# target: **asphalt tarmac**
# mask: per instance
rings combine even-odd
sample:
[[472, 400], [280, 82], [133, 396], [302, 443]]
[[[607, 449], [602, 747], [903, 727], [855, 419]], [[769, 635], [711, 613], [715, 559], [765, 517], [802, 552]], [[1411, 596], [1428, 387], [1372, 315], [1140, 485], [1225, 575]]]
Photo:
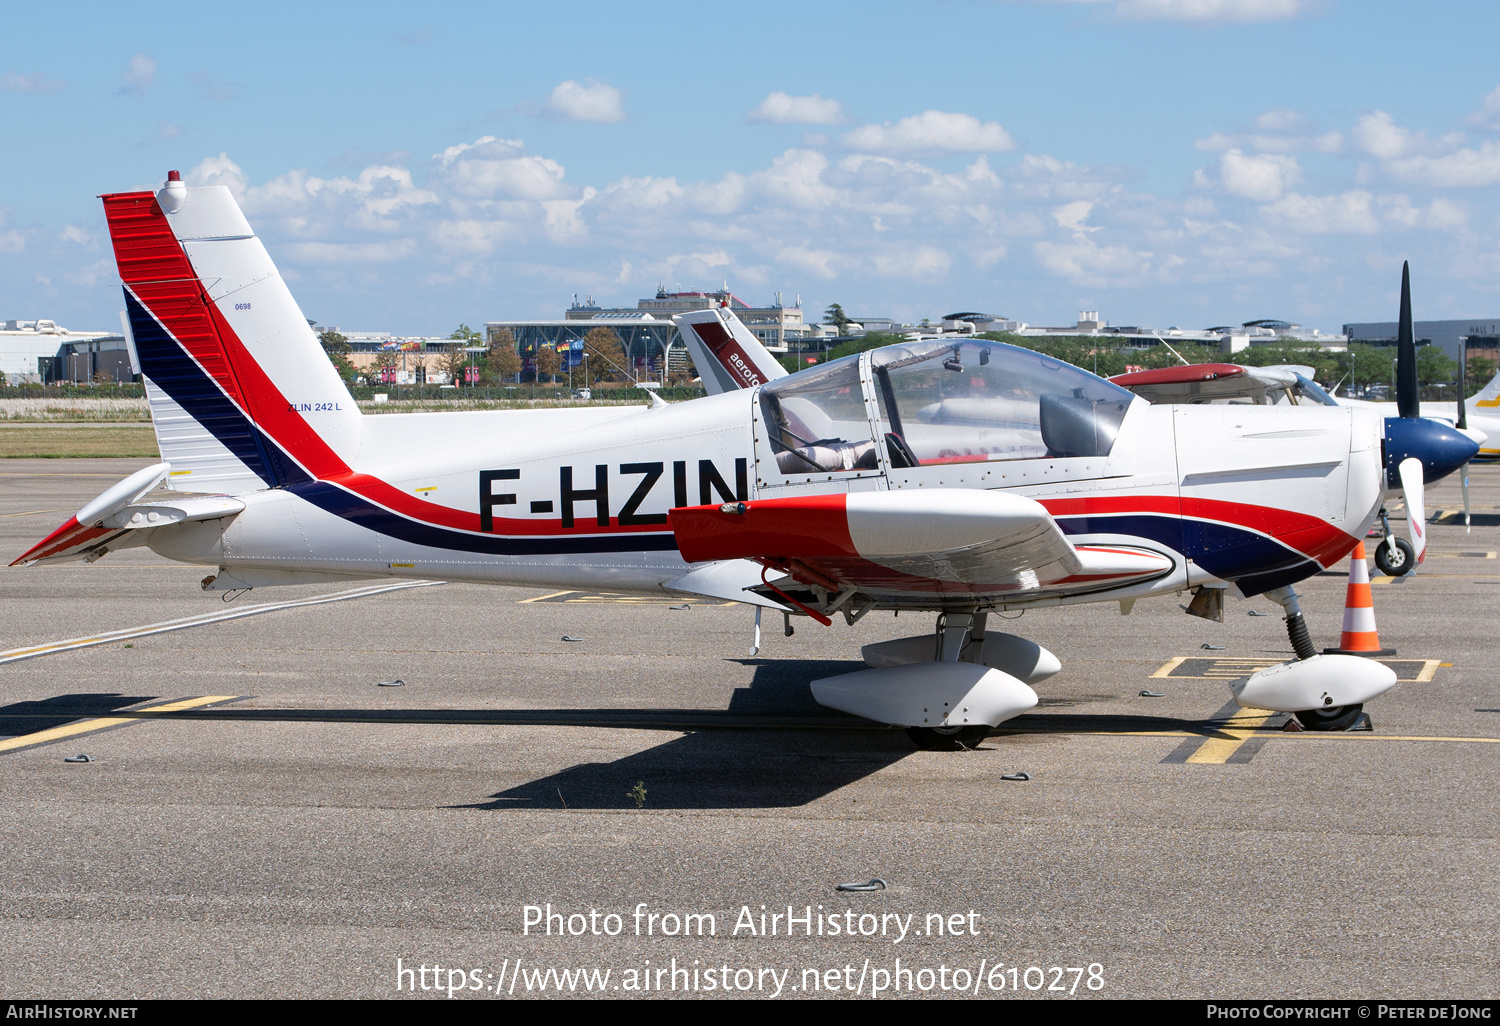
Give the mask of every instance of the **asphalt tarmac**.
[[[825, 711], [811, 702], [807, 680], [859, 667], [860, 644], [930, 631], [930, 619], [873, 614], [853, 627], [798, 621], [793, 638], [767, 616], [761, 653], [752, 657], [749, 608], [454, 585], [386, 590], [384, 583], [259, 590], [227, 602], [197, 587], [206, 572], [133, 549], [94, 563], [0, 571], [0, 995], [10, 998], [351, 997], [502, 998], [583, 993], [778, 996], [1330, 998], [1494, 998], [1498, 989], [1500, 693], [1493, 676], [1500, 594], [1500, 466], [1474, 469], [1472, 535], [1441, 512], [1461, 507], [1455, 478], [1429, 490], [1430, 558], [1413, 578], [1374, 584], [1376, 621], [1404, 682], [1368, 705], [1373, 730], [1334, 734], [1281, 731], [1286, 716], [1233, 716], [1228, 679], [1291, 654], [1275, 605], [1230, 599], [1222, 625], [1183, 615], [1177, 598], [1029, 612], [1007, 627], [1052, 649], [1065, 669], [1038, 687], [1042, 703], [970, 753], [916, 752], [904, 734]], [[0, 462], [0, 554], [12, 559], [143, 460], [11, 460]], [[1338, 643], [1346, 565], [1298, 586], [1318, 646]], [[876, 877], [886, 890], [839, 893], [835, 885]], [[173, 631], [135, 629], [194, 618]]]

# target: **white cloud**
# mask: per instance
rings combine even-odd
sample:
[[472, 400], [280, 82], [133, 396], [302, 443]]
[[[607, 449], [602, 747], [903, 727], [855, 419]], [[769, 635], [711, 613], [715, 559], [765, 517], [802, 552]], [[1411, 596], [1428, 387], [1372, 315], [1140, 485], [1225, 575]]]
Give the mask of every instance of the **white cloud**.
[[224, 185], [238, 198], [243, 196], [248, 185], [248, 178], [240, 167], [228, 157], [226, 153], [222, 152], [216, 157], [205, 158], [188, 173], [186, 181], [195, 186]]
[[1092, 211], [1095, 202], [1084, 200], [1078, 200], [1052, 209], [1052, 214], [1058, 225], [1068, 230], [1076, 232], [1089, 232], [1099, 230], [1099, 226], [1088, 226], [1083, 223]]
[[835, 266], [839, 256], [831, 250], [821, 249], [812, 249], [802, 246], [790, 246], [779, 250], [776, 255], [781, 262], [793, 268], [809, 272], [825, 280], [831, 280], [838, 276]]
[[453, 146], [433, 158], [440, 162], [441, 172], [457, 195], [476, 200], [508, 199], [547, 200], [571, 198], [576, 190], [564, 183], [565, 169], [560, 163], [547, 158], [526, 154], [522, 140], [507, 140], [485, 135], [473, 143]]
[[946, 152], [1007, 152], [1015, 149], [1016, 143], [1000, 124], [992, 121], [982, 123], [972, 115], [930, 110], [902, 119], [893, 125], [889, 123], [865, 125], [844, 135], [842, 141], [849, 149], [871, 153], [916, 154]]
[[806, 96], [792, 96], [784, 92], [778, 91], [769, 94], [756, 109], [747, 114], [747, 121], [787, 124], [836, 125], [845, 120], [841, 104], [836, 100], [824, 98], [817, 94]]
[[1205, 22], [1252, 22], [1293, 18], [1308, 12], [1315, 5], [1309, 0], [1117, 0], [1115, 11], [1121, 17], [1146, 20], [1151, 19]]
[[1464, 148], [1442, 156], [1413, 156], [1388, 162], [1386, 166], [1390, 173], [1399, 180], [1439, 187], [1483, 187], [1500, 183], [1500, 142], [1486, 141], [1478, 149]]
[[1053, 0], [1057, 2], [1111, 3], [1114, 15], [1125, 19], [1186, 21], [1207, 23], [1216, 22], [1254, 22], [1298, 17], [1323, 5], [1322, 0]]
[[875, 273], [885, 277], [898, 277], [931, 279], [944, 277], [951, 267], [952, 259], [945, 251], [929, 245], [921, 245], [911, 248], [905, 248], [877, 254], [874, 258]]
[[789, 149], [773, 160], [770, 168], [750, 176], [751, 182], [762, 194], [800, 208], [822, 208], [836, 203], [840, 198], [840, 192], [822, 180], [822, 175], [829, 165], [827, 158], [813, 150]]
[[1301, 180], [1303, 172], [1294, 157], [1275, 154], [1247, 155], [1238, 150], [1230, 150], [1220, 157], [1220, 178], [1225, 189], [1233, 195], [1259, 202], [1268, 202], [1280, 199], [1288, 188]]
[[1035, 245], [1034, 252], [1041, 264], [1053, 273], [1081, 284], [1099, 286], [1128, 283], [1139, 280], [1149, 269], [1152, 253], [1133, 249], [1126, 245], [1098, 245], [1092, 238], [1082, 237], [1070, 242], [1041, 241]]
[[69, 224], [57, 235], [60, 240], [86, 246], [90, 245], [93, 240], [91, 234], [86, 230], [76, 225]]
[[565, 120], [599, 123], [615, 123], [624, 119], [621, 92], [608, 84], [589, 78], [583, 83], [571, 80], [564, 81], [554, 88], [546, 105], [546, 112], [551, 116]]
[[1479, 110], [1469, 116], [1468, 123], [1477, 127], [1492, 130], [1500, 130], [1500, 86], [1486, 96]]
[[1364, 190], [1352, 190], [1341, 194], [1322, 196], [1305, 196], [1294, 192], [1277, 201], [1262, 208], [1263, 214], [1284, 230], [1302, 234], [1370, 234], [1379, 230], [1379, 222], [1372, 208], [1373, 194]]
[[157, 62], [143, 53], [137, 53], [131, 58], [121, 86], [118, 91], [121, 95], [144, 96], [154, 83], [157, 70]]
[[1362, 151], [1383, 159], [1399, 158], [1407, 153], [1413, 146], [1414, 138], [1411, 132], [1395, 124], [1393, 117], [1386, 112], [1378, 110], [1370, 114], [1361, 115], [1350, 135], [1356, 146]]
[[157, 140], [163, 140], [177, 138], [184, 134], [184, 129], [177, 125], [167, 121], [163, 120], [158, 122], [154, 136]]
[[7, 72], [0, 80], [0, 91], [40, 94], [57, 92], [66, 88], [67, 83], [59, 79], [50, 79], [42, 72], [27, 73]]

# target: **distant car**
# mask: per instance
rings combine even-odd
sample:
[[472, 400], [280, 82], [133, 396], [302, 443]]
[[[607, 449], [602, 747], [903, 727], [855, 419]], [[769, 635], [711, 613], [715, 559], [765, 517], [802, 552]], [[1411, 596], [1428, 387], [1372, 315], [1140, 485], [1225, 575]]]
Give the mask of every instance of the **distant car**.
[[592, 396], [590, 388], [581, 388], [574, 391], [574, 398], [582, 400], [591, 400]]

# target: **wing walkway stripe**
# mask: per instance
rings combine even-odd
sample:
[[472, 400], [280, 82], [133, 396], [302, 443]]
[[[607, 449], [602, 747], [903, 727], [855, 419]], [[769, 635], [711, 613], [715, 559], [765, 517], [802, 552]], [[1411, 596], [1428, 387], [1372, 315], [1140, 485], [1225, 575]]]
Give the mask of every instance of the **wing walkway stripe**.
[[202, 696], [134, 710], [128, 715], [118, 715], [84, 720], [0, 741], [0, 752], [47, 743], [128, 723], [140, 722], [151, 714], [171, 713], [200, 707], [233, 699], [238, 696]]
[[444, 583], [439, 581], [407, 581], [399, 583], [364, 586], [313, 598], [261, 604], [131, 628], [41, 645], [0, 652], [0, 665], [32, 658], [180, 630], [282, 610], [357, 599], [405, 589], [434, 586]]

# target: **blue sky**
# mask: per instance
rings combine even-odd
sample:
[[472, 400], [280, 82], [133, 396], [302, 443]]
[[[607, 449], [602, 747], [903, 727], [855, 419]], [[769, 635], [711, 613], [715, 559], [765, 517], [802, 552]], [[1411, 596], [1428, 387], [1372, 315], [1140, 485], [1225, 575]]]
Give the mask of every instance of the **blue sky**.
[[753, 304], [799, 294], [811, 314], [836, 301], [852, 313], [917, 319], [973, 308], [1041, 324], [1070, 324], [1079, 309], [1099, 309], [1112, 323], [1196, 327], [1275, 316], [1322, 328], [1394, 316], [1401, 259], [1411, 259], [1417, 317], [1495, 316], [1500, 309], [1500, 74], [1483, 49], [1500, 27], [1500, 4], [1399, 5], [1375, 0], [949, 0], [945, 2], [840, 4], [260, 4], [245, 8], [110, 4], [9, 5], [1, 16], [0, 107], [8, 158], [0, 167], [0, 318], [51, 317], [73, 328], [111, 327], [121, 300], [97, 194], [156, 186], [169, 170], [234, 189], [309, 317], [353, 329], [444, 334], [460, 321], [559, 315], [574, 292], [619, 305], [667, 286], [730, 287]]

